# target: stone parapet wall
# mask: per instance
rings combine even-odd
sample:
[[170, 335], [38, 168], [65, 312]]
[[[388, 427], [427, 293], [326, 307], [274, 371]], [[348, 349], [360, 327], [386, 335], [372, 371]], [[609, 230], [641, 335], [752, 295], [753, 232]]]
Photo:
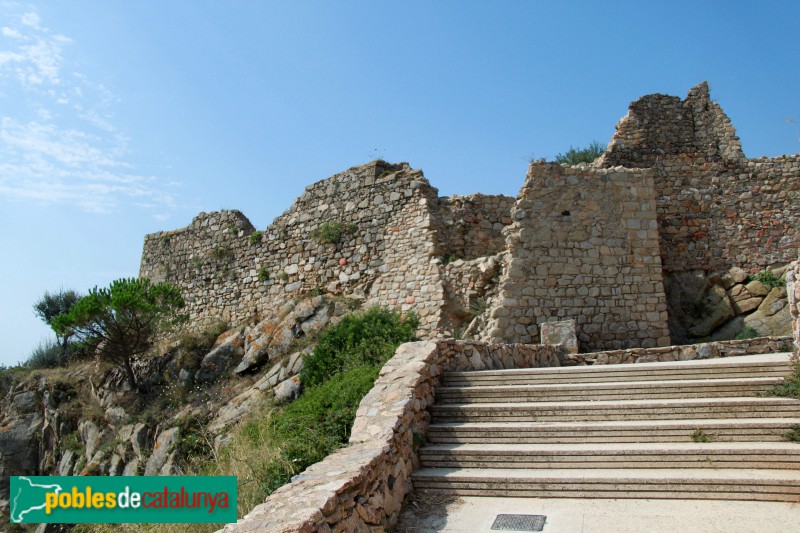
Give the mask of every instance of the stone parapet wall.
[[663, 286], [652, 172], [648, 170], [615, 168], [605, 169], [544, 163], [533, 163], [511, 215], [515, 222], [505, 230], [509, 255], [508, 266], [501, 279], [499, 295], [494, 299], [484, 337], [495, 342], [538, 342], [540, 323], [573, 318], [582, 351], [668, 345], [667, 308]]
[[568, 354], [562, 358], [562, 366], [618, 364], [684, 361], [698, 359], [705, 359], [767, 353], [782, 353], [790, 350], [792, 337], [764, 337], [752, 339], [723, 341], [689, 345], [681, 345], [651, 348], [639, 348], [578, 354]]
[[225, 526], [223, 531], [229, 533], [268, 531], [272, 533], [349, 531], [382, 532], [390, 529], [397, 519], [405, 496], [412, 488], [410, 475], [419, 464], [415, 449], [426, 432], [430, 417], [428, 407], [432, 405], [441, 374], [446, 371], [559, 366], [560, 347], [553, 346], [509, 345], [489, 345], [484, 343], [445, 340], [437, 342], [408, 343], [399, 347], [395, 355], [383, 368], [373, 388], [362, 401], [359, 407], [348, 447], [338, 450], [295, 477], [291, 483], [280, 488], [238, 522]]
[[790, 310], [792, 321], [792, 337], [795, 357], [800, 358], [800, 261], [795, 261], [787, 268], [787, 287], [788, 303]]

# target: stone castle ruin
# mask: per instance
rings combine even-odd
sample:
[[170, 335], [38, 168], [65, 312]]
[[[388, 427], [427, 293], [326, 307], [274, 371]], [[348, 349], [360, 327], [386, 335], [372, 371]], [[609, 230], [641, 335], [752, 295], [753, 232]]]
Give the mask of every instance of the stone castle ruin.
[[632, 103], [603, 155], [590, 165], [569, 166], [538, 161], [531, 164], [518, 197], [479, 195], [440, 197], [421, 172], [404, 163], [371, 162], [310, 185], [288, 210], [261, 232], [238, 210], [199, 214], [187, 228], [146, 235], [139, 276], [175, 283], [183, 289], [192, 322], [197, 328], [222, 319], [232, 325], [257, 323], [291, 301], [322, 293], [355, 299], [366, 307], [379, 305], [419, 315], [421, 337], [455, 336], [504, 343], [539, 343], [543, 324], [573, 319], [581, 352], [646, 347], [732, 338], [748, 326], [765, 335], [789, 334], [790, 320], [785, 289], [751, 279], [764, 270], [780, 279], [784, 266], [800, 256], [800, 155], [747, 160], [729, 119], [710, 97], [706, 82], [691, 89], [686, 99], [658, 94], [645, 96]]

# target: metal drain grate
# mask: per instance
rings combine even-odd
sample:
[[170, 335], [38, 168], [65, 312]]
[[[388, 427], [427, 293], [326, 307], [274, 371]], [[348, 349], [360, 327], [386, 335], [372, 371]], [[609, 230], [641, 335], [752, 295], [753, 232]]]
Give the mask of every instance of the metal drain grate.
[[517, 531], [541, 532], [546, 522], [546, 515], [529, 515], [507, 514], [499, 514], [496, 518], [490, 530]]

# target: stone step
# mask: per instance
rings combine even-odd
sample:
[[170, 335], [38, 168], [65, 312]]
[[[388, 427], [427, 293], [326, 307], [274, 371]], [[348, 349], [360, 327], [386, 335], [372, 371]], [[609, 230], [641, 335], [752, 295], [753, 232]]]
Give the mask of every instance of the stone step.
[[658, 420], [726, 418], [800, 418], [800, 400], [771, 397], [759, 398], [671, 399], [647, 400], [623, 400], [583, 402], [537, 402], [462, 404], [435, 404], [432, 408], [433, 423], [454, 422], [508, 422], [634, 420]]
[[515, 402], [601, 400], [624, 400], [668, 398], [699, 398], [755, 396], [784, 381], [783, 377], [751, 378], [700, 380], [642, 381], [569, 384], [550, 384], [452, 387], [439, 387], [436, 392], [436, 400], [438, 404], [458, 403]]
[[429, 445], [422, 448], [419, 455], [422, 467], [431, 468], [492, 468], [517, 469], [521, 468], [556, 469], [660, 468], [679, 468], [800, 469], [800, 446], [791, 442], [745, 443], [698, 443], [593, 444], [491, 444]]
[[411, 474], [415, 490], [437, 491], [456, 496], [472, 496], [593, 498], [700, 499], [719, 499], [799, 502], [800, 498], [800, 470], [736, 469], [478, 469], [464, 468], [460, 469], [424, 468]]
[[445, 444], [472, 443], [614, 443], [639, 442], [694, 442], [693, 435], [700, 430], [714, 442], [784, 442], [786, 433], [794, 426], [800, 426], [800, 417], [792, 418], [758, 418], [685, 420], [568, 422], [531, 422], [462, 423], [430, 424], [427, 436], [428, 442]]
[[767, 354], [758, 356], [746, 356], [708, 360], [679, 362], [584, 366], [552, 368], [537, 368], [459, 372], [448, 372], [443, 375], [442, 384], [446, 386], [479, 385], [507, 385], [519, 383], [559, 383], [639, 381], [664, 381], [674, 379], [708, 379], [750, 377], [784, 377], [790, 374], [789, 354]]

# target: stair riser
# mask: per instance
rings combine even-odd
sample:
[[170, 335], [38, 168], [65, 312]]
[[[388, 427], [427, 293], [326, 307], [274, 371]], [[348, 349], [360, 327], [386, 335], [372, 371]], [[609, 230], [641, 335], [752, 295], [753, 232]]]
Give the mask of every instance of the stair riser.
[[[602, 443], [640, 443], [657, 442], [674, 443], [695, 441], [691, 438], [692, 431], [682, 433], [653, 435], [636, 434], [583, 435], [572, 433], [561, 435], [544, 435], [515, 433], [506, 435], [464, 434], [429, 434], [427, 438], [428, 442], [442, 444], [466, 444], [470, 443], [487, 444], [539, 444]], [[786, 440], [782, 432], [767, 432], [748, 434], [725, 434], [718, 432], [710, 431], [706, 433], [711, 435], [713, 442], [782, 442]]]
[[414, 480], [414, 490], [423, 490], [455, 496], [500, 497], [543, 498], [598, 498], [621, 499], [701, 499], [724, 500], [763, 501], [800, 502], [800, 495], [793, 493], [784, 493], [777, 490], [770, 492], [753, 492], [747, 487], [742, 487], [737, 491], [714, 491], [715, 485], [699, 486], [694, 490], [688, 491], [682, 488], [668, 488], [660, 491], [632, 488], [628, 490], [617, 490], [613, 488], [604, 488], [594, 487], [583, 489], [569, 489], [553, 486], [547, 489], [537, 488], [520, 488], [516, 490], [489, 487], [477, 488], [472, 488], [433, 484]]
[[699, 372], [632, 372], [620, 373], [608, 372], [579, 375], [557, 375], [551, 376], [533, 373], [527, 374], [514, 374], [491, 376], [474, 376], [454, 378], [445, 376], [441, 385], [450, 387], [469, 386], [489, 386], [523, 384], [539, 385], [554, 384], [594, 383], [652, 381], [734, 379], [747, 378], [785, 378], [791, 374], [791, 370], [787, 368], [767, 370], [715, 372], [717, 371]]
[[659, 469], [665, 468], [698, 469], [775, 469], [800, 470], [800, 460], [775, 460], [775, 458], [762, 460], [747, 458], [729, 458], [724, 460], [712, 457], [708, 460], [700, 458], [668, 460], [655, 457], [637, 457], [623, 458], [585, 457], [568, 460], [561, 458], [532, 458], [526, 461], [519, 457], [507, 456], [500, 456], [492, 459], [463, 457], [449, 459], [425, 457], [421, 458], [421, 465], [428, 468], [467, 468], [540, 469], [603, 469], [636, 468]]
[[482, 383], [507, 385], [513, 382], [522, 382], [534, 384], [544, 384], [549, 381], [556, 383], [602, 383], [610, 381], [667, 381], [675, 379], [728, 379], [762, 377], [785, 377], [791, 375], [791, 370], [787, 365], [777, 366], [746, 367], [699, 369], [655, 369], [647, 370], [646, 366], [636, 370], [620, 371], [607, 367], [603, 371], [585, 372], [542, 372], [544, 371], [497, 373], [479, 373], [468, 375], [445, 375], [442, 379], [442, 384], [449, 386], [460, 386], [458, 384], [478, 385]]
[[649, 411], [639, 410], [632, 412], [589, 410], [582, 412], [544, 411], [531, 413], [530, 410], [482, 412], [477, 411], [446, 412], [434, 409], [433, 423], [466, 422], [559, 422], [604, 421], [670, 420], [685, 418], [700, 419], [727, 418], [797, 418], [800, 414], [800, 408], [779, 410], [762, 409], [749, 411], [735, 411], [723, 408], [702, 410], [688, 408], [663, 411], [655, 409]]
[[757, 396], [771, 387], [754, 387], [750, 388], [710, 389], [706, 390], [688, 389], [658, 389], [644, 390], [594, 391], [588, 390], [571, 393], [561, 391], [528, 393], [520, 392], [505, 394], [501, 391], [486, 393], [474, 392], [458, 394], [444, 394], [437, 397], [437, 404], [494, 403], [512, 403], [546, 401], [585, 401], [624, 400], [674, 399], [707, 398], [749, 397]]

